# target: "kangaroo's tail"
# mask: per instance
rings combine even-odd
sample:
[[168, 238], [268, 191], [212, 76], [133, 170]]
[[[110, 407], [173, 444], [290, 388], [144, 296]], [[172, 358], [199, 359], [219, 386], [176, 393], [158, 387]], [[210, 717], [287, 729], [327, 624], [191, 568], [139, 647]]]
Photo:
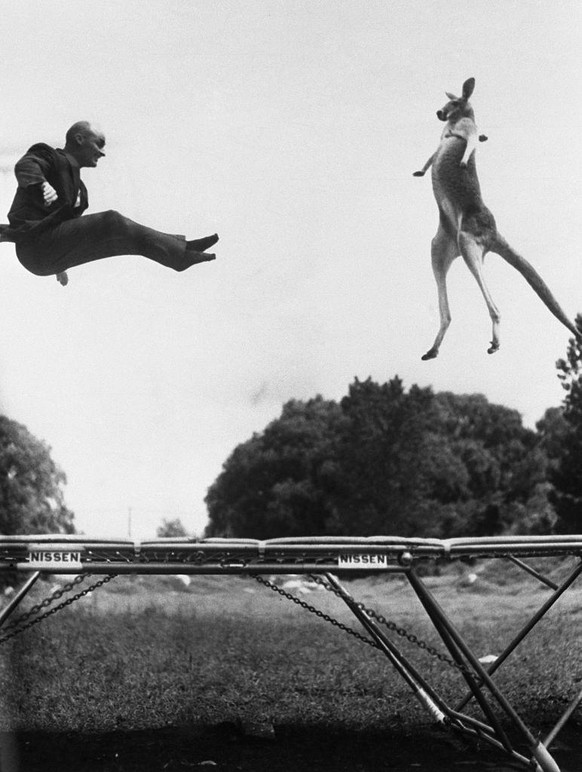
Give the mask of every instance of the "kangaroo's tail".
[[551, 312], [558, 320], [578, 338], [582, 337], [582, 333], [568, 317], [563, 310], [547, 285], [535, 269], [527, 260], [516, 253], [503, 237], [498, 234], [494, 243], [491, 247], [491, 251], [496, 252], [522, 275]]

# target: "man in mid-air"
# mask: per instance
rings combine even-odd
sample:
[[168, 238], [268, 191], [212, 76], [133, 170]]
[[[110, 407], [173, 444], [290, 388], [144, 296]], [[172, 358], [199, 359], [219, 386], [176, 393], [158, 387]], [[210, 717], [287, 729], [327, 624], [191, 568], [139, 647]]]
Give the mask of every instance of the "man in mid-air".
[[123, 255], [141, 255], [176, 271], [182, 271], [198, 263], [214, 260], [216, 255], [204, 252], [218, 241], [217, 234], [187, 242], [186, 237], [161, 232], [139, 224], [113, 210], [81, 216], [88, 206], [87, 190], [80, 177], [80, 168], [94, 167], [105, 154], [105, 137], [85, 120], [74, 124], [66, 133], [64, 149], [55, 149], [44, 143], [34, 144], [15, 165], [18, 188], [8, 215], [9, 225], [0, 226], [0, 240], [15, 242], [17, 258], [26, 269], [39, 276], [55, 275], [61, 284], [66, 285], [68, 281], [66, 271], [70, 268], [108, 257]]

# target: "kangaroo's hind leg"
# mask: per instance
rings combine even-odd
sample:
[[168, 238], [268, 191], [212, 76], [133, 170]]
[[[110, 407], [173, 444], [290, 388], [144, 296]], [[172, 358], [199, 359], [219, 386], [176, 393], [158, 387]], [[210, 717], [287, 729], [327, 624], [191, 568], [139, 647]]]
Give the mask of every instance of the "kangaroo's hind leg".
[[459, 254], [458, 246], [454, 238], [448, 234], [440, 224], [439, 229], [432, 241], [431, 248], [432, 267], [437, 286], [440, 318], [440, 327], [432, 347], [422, 357], [422, 361], [438, 357], [440, 346], [450, 324], [451, 318], [446, 281], [448, 271], [453, 261]]
[[485, 300], [492, 323], [492, 339], [490, 347], [487, 349], [489, 354], [494, 353], [499, 349], [500, 345], [499, 335], [500, 315], [498, 308], [495, 304], [485, 281], [483, 266], [484, 257], [487, 251], [483, 245], [479, 243], [472, 235], [466, 232], [461, 232], [459, 236], [459, 246], [461, 254], [466, 264], [476, 280]]

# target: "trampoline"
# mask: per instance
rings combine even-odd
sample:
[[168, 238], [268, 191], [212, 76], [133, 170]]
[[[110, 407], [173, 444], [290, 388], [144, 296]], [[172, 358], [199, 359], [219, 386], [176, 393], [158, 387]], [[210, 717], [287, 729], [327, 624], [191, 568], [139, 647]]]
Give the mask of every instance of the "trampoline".
[[[489, 744], [517, 764], [545, 772], [560, 772], [549, 748], [582, 700], [582, 691], [575, 695], [545, 737], [527, 724], [493, 676], [561, 597], [573, 588], [582, 571], [582, 535], [554, 536], [507, 536], [478, 538], [434, 539], [389, 537], [310, 537], [261, 540], [218, 538], [200, 539], [178, 538], [146, 540], [91, 538], [85, 536], [52, 534], [0, 536], [0, 569], [26, 573], [23, 584], [0, 614], [0, 640], [11, 625], [11, 616], [42, 574], [101, 575], [94, 588], [117, 575], [144, 574], [169, 575], [247, 575], [293, 599], [292, 595], [281, 590], [272, 579], [281, 574], [308, 575], [331, 592], [353, 613], [370, 643], [384, 655], [409, 687], [412, 694], [437, 724]], [[437, 561], [441, 563], [481, 558], [508, 561], [548, 589], [541, 605], [530, 614], [525, 624], [517, 622], [514, 636], [491, 664], [484, 664], [429, 588], [423, 564]], [[399, 574], [410, 585], [448, 653], [438, 659], [458, 672], [459, 694], [452, 705], [399, 648], [390, 632], [396, 628], [382, 616], [355, 599], [341, 581], [363, 574]], [[531, 558], [546, 558], [562, 565], [566, 557], [572, 558], [566, 574], [558, 582], [527, 561]], [[404, 636], [426, 649], [431, 647], [404, 630]], [[386, 582], [386, 592], [390, 593], [391, 583]]]

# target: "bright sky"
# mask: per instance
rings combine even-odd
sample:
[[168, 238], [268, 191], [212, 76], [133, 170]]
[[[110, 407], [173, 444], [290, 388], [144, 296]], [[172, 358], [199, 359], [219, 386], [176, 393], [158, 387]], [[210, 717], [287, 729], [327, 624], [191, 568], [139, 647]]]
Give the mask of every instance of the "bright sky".
[[355, 376], [383, 382], [398, 374], [405, 382], [460, 393], [475, 392], [520, 411], [530, 427], [563, 398], [554, 361], [565, 354], [569, 333], [554, 319], [519, 274], [493, 254], [486, 265], [490, 288], [502, 314], [502, 348], [494, 357], [486, 354], [491, 332], [485, 301], [461, 260], [452, 265], [449, 283], [453, 322], [437, 361], [421, 362], [439, 327], [437, 299], [430, 263], [430, 244], [438, 218], [429, 180], [412, 177], [437, 146], [441, 127], [434, 113], [471, 75], [477, 79], [473, 102], [480, 131], [490, 137], [477, 151], [483, 195], [506, 239], [536, 266], [572, 318], [582, 307], [582, 104], [581, 77], [582, 7], [579, 1], [495, 0], [220, 0], [103, 0], [97, 5], [73, 0], [0, 2], [3, 28], [0, 75], [0, 211], [7, 212], [14, 192], [13, 163], [36, 140], [62, 147], [65, 130], [76, 120], [89, 119], [107, 134], [107, 155], [96, 170], [84, 170], [92, 212], [113, 208], [145, 224], [192, 238], [219, 231], [218, 260], [179, 275], [140, 257], [119, 257], [71, 270], [69, 287], [29, 274], [18, 263], [11, 243], [0, 247], [0, 409], [50, 445], [53, 457], [69, 476], [66, 497], [79, 529], [90, 535], [127, 535], [130, 515], [133, 537], [151, 537], [162, 520], [179, 517], [189, 531], [201, 534], [207, 520], [203, 498], [233, 448], [276, 417], [287, 399], [342, 398]]

